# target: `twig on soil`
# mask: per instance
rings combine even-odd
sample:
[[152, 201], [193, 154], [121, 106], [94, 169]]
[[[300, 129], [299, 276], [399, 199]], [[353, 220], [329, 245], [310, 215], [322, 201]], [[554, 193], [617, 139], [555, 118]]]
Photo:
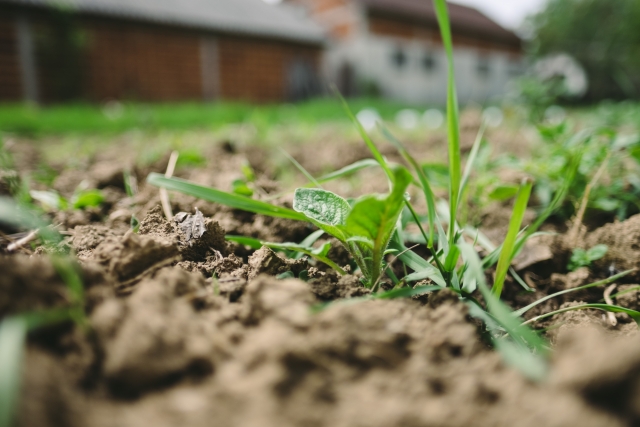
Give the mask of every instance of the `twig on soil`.
[[[611, 293], [616, 289], [617, 285], [615, 283], [609, 286], [608, 286], [604, 292], [604, 299], [607, 304], [612, 305], [613, 305], [613, 302], [611, 298]], [[617, 318], [616, 318], [614, 313], [610, 312], [606, 312], [607, 316], [609, 322], [611, 326], [616, 326], [617, 324]]]
[[30, 232], [25, 236], [18, 240], [13, 242], [7, 246], [7, 251], [9, 252], [13, 252], [39, 237], [38, 236], [39, 229], [35, 229]]
[[571, 247], [575, 247], [577, 243], [582, 228], [582, 222], [586, 209], [588, 203], [591, 190], [594, 187], [604, 171], [611, 155], [609, 152], [600, 166], [586, 187], [577, 213], [571, 229], [568, 234], [568, 241]]
[[[164, 188], [161, 187], [159, 191], [160, 195], [160, 198], [164, 214], [169, 221], [173, 220], [173, 215], [169, 200], [168, 191]], [[170, 156], [170, 157], [165, 174], [165, 177], [169, 178], [173, 175], [178, 158], [179, 154], [177, 151], [173, 151]]]

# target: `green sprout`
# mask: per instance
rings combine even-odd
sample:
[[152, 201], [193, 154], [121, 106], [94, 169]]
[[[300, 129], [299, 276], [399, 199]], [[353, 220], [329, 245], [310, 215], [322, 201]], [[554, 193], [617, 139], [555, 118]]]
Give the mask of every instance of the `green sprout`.
[[580, 248], [575, 248], [573, 251], [567, 267], [569, 271], [574, 271], [581, 267], [586, 267], [590, 266], [592, 262], [600, 259], [605, 256], [608, 250], [608, 246], [603, 244], [599, 244], [587, 250]]

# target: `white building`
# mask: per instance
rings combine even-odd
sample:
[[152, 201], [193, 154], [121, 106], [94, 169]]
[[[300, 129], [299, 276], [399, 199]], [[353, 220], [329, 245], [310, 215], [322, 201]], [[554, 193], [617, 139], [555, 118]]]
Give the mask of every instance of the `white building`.
[[[325, 27], [332, 39], [325, 53], [324, 64], [325, 75], [347, 95], [377, 91], [383, 96], [415, 104], [444, 104], [446, 97], [447, 65], [432, 0], [290, 0], [306, 7], [315, 20]], [[463, 103], [474, 101], [482, 103], [504, 94], [511, 79], [520, 73], [522, 65], [521, 40], [512, 32], [505, 29], [475, 9], [460, 5], [448, 3], [454, 44], [454, 59], [459, 100]]]

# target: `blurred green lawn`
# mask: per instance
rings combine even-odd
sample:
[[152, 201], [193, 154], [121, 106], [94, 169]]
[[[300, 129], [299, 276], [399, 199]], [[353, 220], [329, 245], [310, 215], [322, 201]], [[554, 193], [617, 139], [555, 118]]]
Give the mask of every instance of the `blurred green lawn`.
[[[251, 123], [259, 127], [280, 124], [311, 124], [330, 121], [349, 121], [339, 101], [332, 98], [321, 98], [297, 104], [252, 105], [247, 103], [227, 102], [205, 103], [198, 102], [162, 104], [130, 103], [113, 103], [101, 105], [81, 104], [73, 104], [45, 107], [39, 107], [22, 104], [0, 104], [0, 132], [5, 132], [34, 137], [45, 135], [78, 134], [115, 134], [134, 129], [155, 130], [216, 129], [229, 124], [240, 123]], [[378, 99], [361, 99], [348, 100], [354, 113], [365, 107], [376, 109], [383, 119], [392, 119], [395, 114], [406, 106], [395, 102]]]

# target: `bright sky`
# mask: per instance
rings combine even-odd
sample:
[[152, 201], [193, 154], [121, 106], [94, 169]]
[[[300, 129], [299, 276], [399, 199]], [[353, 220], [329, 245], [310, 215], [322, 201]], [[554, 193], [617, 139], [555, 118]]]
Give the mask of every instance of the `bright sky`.
[[517, 29], [527, 15], [540, 11], [548, 0], [454, 0], [454, 2], [474, 7], [493, 19], [505, 27], [511, 29]]
[[[452, 0], [456, 3], [472, 6], [481, 11], [505, 27], [511, 29], [518, 29], [526, 16], [533, 13], [537, 12], [543, 8], [548, 0]], [[272, 4], [280, 3], [283, 0], [263, 0], [266, 2]]]

